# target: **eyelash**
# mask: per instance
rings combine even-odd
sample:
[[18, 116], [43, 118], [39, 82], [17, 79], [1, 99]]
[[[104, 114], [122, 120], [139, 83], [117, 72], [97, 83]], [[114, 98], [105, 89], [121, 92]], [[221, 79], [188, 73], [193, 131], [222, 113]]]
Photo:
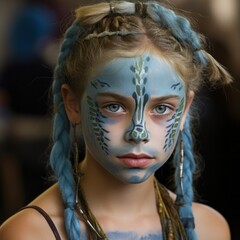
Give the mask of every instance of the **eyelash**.
[[[156, 106], [155, 106], [152, 111], [153, 116], [154, 115], [157, 115], [161, 116], [171, 114], [173, 111], [174, 113], [174, 108], [164, 104], [160, 104]], [[160, 107], [164, 107], [164, 112], [160, 113], [157, 111], [158, 110], [156, 109]]]
[[[117, 103], [110, 103], [112, 104], [108, 104], [102, 107], [105, 109], [109, 112], [114, 113], [120, 113], [125, 112], [125, 111], [124, 107]], [[112, 106], [116, 107], [117, 105], [118, 109], [115, 111], [111, 109], [111, 108]], [[118, 110], [121, 109], [121, 111]]]
[[[158, 104], [160, 105], [155, 106], [152, 111], [151, 111], [153, 115], [157, 115], [161, 116], [170, 114], [174, 111], [173, 107], [171, 107], [167, 105], [163, 104]], [[125, 108], [121, 105], [117, 103], [110, 103], [112, 104], [108, 104], [102, 107], [105, 109], [109, 112], [112, 113], [121, 113], [126, 112]], [[160, 113], [158, 111], [159, 106], [160, 108], [164, 107], [164, 111]], [[117, 110], [112, 109], [111, 107], [115, 107], [116, 108], [117, 106]]]

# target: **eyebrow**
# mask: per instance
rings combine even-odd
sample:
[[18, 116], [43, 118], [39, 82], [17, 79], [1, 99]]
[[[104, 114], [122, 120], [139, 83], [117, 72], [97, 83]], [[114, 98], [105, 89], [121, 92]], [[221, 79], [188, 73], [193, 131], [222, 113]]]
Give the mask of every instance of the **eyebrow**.
[[[98, 93], [98, 95], [96, 96], [103, 97], [110, 97], [121, 100], [125, 100], [129, 98], [128, 96], [123, 96], [115, 93], [109, 92], [105, 92], [103, 93]], [[170, 99], [180, 99], [180, 96], [176, 95], [168, 95], [164, 96], [156, 97], [151, 97], [151, 101], [152, 100], [157, 102], [158, 101], [164, 101]]]
[[97, 97], [111, 97], [119, 100], [123, 100], [122, 101], [127, 99], [131, 97], [132, 96], [123, 96], [115, 93], [109, 92], [105, 92], [103, 93], [99, 93], [98, 92]]
[[151, 97], [151, 100], [156, 101], [163, 101], [171, 99], [180, 99], [181, 97], [177, 95], [165, 95], [167, 96], [155, 97]]

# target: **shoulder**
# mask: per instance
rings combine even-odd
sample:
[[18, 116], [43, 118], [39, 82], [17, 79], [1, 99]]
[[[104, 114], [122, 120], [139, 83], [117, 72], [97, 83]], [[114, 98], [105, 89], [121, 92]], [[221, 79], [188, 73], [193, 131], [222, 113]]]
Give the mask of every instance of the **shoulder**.
[[[225, 218], [218, 211], [211, 207], [207, 205], [201, 203], [193, 202], [192, 206], [195, 222], [195, 226], [198, 237], [198, 240], [231, 240], [231, 237], [229, 225]], [[171, 197], [174, 201], [176, 200], [176, 196], [173, 192], [169, 191], [169, 193]]]
[[193, 211], [195, 219], [196, 230], [199, 238], [199, 240], [229, 240], [231, 239], [229, 226], [226, 220], [219, 212], [212, 208], [204, 204], [200, 203], [193, 203]]
[[46, 232], [47, 231], [42, 231], [48, 229], [47, 223], [44, 220], [41, 215], [36, 212], [35, 210], [31, 209], [27, 209], [20, 211], [12, 216], [3, 223], [0, 228], [0, 239], [5, 240], [12, 240], [16, 239], [20, 240], [45, 239], [49, 239], [45, 236]]
[[[53, 233], [48, 223], [41, 213], [35, 210], [36, 209], [27, 208], [22, 210], [21, 210], [6, 220], [0, 227], [0, 239], [3, 240], [16, 240], [14, 239], [23, 240], [54, 239]], [[49, 216], [53, 221], [57, 229], [60, 230], [61, 236], [63, 233], [63, 228], [62, 223], [63, 215], [62, 210], [59, 203], [55, 202], [56, 198], [55, 190], [53, 191], [51, 189], [39, 196], [40, 197], [33, 201], [30, 205], [34, 205], [38, 206], [44, 210]]]

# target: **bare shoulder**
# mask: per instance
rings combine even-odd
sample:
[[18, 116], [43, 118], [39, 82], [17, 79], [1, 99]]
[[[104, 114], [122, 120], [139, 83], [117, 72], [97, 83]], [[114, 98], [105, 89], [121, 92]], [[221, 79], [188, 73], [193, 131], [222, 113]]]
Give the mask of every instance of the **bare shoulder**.
[[[25, 208], [27, 209], [21, 210], [6, 220], [0, 227], [0, 239], [3, 240], [16, 240], [14, 239], [23, 240], [54, 239], [54, 235], [47, 222], [44, 218], [39, 212], [35, 210], [30, 208]], [[52, 208], [53, 202], [52, 202], [56, 197], [54, 191], [50, 190], [45, 193], [43, 193], [40, 197], [33, 201], [30, 205], [34, 205], [38, 206], [48, 213], [58, 229], [62, 232], [61, 228], [62, 228], [60, 219], [62, 219], [61, 212], [57, 209]]]
[[[193, 215], [194, 213], [196, 231], [198, 236], [198, 240], [231, 240], [230, 228], [229, 227], [228, 223], [224, 217], [219, 212], [207, 205], [200, 203], [193, 202]], [[173, 192], [169, 191], [169, 193], [171, 197], [174, 201], [176, 200], [176, 196]]]
[[226, 220], [223, 216], [223, 215], [214, 209], [204, 204], [198, 203], [193, 203], [193, 213], [194, 211], [196, 229], [199, 239], [200, 240], [229, 240], [231, 239], [229, 226]]
[[12, 240], [17, 239], [21, 240], [26, 239], [24, 240], [41, 239], [46, 239], [48, 238], [44, 238], [44, 233], [47, 231], [43, 231], [41, 230], [47, 229], [47, 225], [45, 226], [46, 223], [44, 221], [38, 213], [31, 209], [25, 209], [27, 210], [20, 211], [12, 216], [3, 223], [0, 228], [0, 239], [3, 240]]

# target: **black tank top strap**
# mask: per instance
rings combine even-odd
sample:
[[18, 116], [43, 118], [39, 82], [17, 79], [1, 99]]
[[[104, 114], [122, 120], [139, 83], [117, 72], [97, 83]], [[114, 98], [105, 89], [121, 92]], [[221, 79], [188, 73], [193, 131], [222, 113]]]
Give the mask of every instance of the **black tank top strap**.
[[54, 235], [56, 240], [61, 240], [61, 238], [55, 225], [53, 221], [47, 213], [41, 208], [35, 205], [27, 205], [29, 206], [24, 206], [24, 207], [20, 209], [20, 211], [24, 209], [30, 208], [34, 209], [40, 213], [45, 219], [50, 227]]

